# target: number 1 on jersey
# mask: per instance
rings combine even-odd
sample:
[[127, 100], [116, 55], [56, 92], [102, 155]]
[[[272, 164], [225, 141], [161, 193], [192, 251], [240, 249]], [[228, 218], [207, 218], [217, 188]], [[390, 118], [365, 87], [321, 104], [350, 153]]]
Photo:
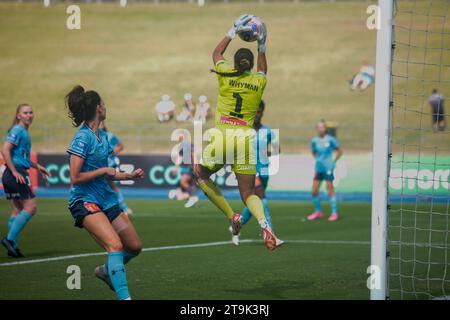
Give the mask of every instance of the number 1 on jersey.
[[230, 116], [231, 116], [239, 118], [243, 118], [243, 114], [240, 113], [242, 108], [242, 98], [239, 93], [233, 93], [233, 96], [236, 100], [236, 104], [234, 112], [230, 112]]

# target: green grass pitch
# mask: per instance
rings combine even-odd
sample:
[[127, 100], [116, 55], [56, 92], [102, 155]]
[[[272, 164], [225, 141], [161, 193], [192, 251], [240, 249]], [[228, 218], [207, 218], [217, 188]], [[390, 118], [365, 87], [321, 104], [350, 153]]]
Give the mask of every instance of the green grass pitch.
[[[370, 257], [370, 204], [341, 204], [342, 220], [335, 223], [323, 221], [307, 222], [301, 221], [313, 208], [307, 203], [272, 201], [270, 205], [274, 226], [280, 238], [287, 240], [287, 245], [273, 252], [269, 252], [262, 243], [245, 243], [237, 247], [230, 244], [192, 248], [184, 248], [143, 252], [127, 266], [129, 286], [134, 299], [366, 299], [370, 296], [366, 284], [366, 271]], [[22, 261], [6, 257], [6, 252], [0, 247], [0, 299], [115, 299], [113, 292], [93, 275], [94, 268], [105, 261], [105, 255], [4, 267], [4, 263]], [[230, 237], [224, 216], [214, 207], [206, 201], [201, 201], [197, 208], [184, 209], [181, 202], [132, 200], [128, 202], [135, 211], [134, 222], [146, 248], [228, 241]], [[85, 231], [75, 228], [64, 200], [39, 199], [39, 212], [22, 234], [20, 245], [26, 256], [25, 260], [32, 260], [102, 251]], [[82, 275], [81, 290], [68, 290], [66, 284], [68, 275], [66, 271], [69, 265], [79, 265]], [[5, 200], [0, 200], [0, 234], [5, 236], [9, 205]], [[251, 221], [243, 228], [242, 239], [259, 239], [256, 221]], [[236, 210], [242, 207], [241, 203], [232, 201], [232, 205]], [[302, 242], [289, 242], [289, 240], [302, 240]]]

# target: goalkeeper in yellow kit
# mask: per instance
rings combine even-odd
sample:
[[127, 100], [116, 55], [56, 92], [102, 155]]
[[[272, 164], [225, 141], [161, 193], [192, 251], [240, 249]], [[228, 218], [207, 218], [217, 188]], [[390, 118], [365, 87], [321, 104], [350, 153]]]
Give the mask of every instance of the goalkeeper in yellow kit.
[[194, 171], [198, 185], [209, 199], [213, 203], [230, 219], [233, 234], [239, 234], [241, 227], [241, 215], [234, 212], [220, 190], [209, 177], [216, 172], [226, 164], [230, 164], [236, 176], [241, 197], [244, 203], [259, 223], [266, 247], [270, 250], [276, 249], [276, 237], [266, 221], [262, 202], [255, 192], [256, 157], [254, 147], [254, 135], [253, 124], [256, 113], [259, 107], [266, 84], [267, 63], [265, 53], [266, 29], [264, 24], [263, 31], [258, 40], [257, 73], [251, 73], [254, 63], [254, 57], [252, 51], [243, 47], [235, 52], [233, 64], [224, 59], [223, 54], [236, 33], [243, 26], [250, 20], [246, 14], [238, 18], [224, 39], [222, 39], [213, 52], [214, 70], [218, 77], [219, 91], [215, 121], [215, 129], [211, 134], [212, 138], [211, 143], [204, 149], [200, 164], [195, 164]]

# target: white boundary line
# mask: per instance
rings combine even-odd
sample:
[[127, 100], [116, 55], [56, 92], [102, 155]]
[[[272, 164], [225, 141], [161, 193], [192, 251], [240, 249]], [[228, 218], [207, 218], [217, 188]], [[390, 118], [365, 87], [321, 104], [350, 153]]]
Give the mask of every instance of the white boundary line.
[[[106, 252], [99, 252], [95, 253], [88, 253], [82, 254], [61, 256], [55, 257], [11, 262], [5, 263], [1, 263], [0, 267], [3, 267], [19, 265], [32, 264], [65, 260], [81, 258], [87, 257], [98, 256], [106, 255]], [[145, 248], [142, 250], [143, 252], [171, 250], [193, 248], [210, 247], [228, 245], [232, 243], [229, 241], [221, 241], [219, 242], [214, 242], [193, 244], [168, 246], [154, 247]], [[345, 245], [368, 245], [371, 243], [368, 241], [351, 241], [329, 240], [286, 240], [285, 243], [310, 244], [322, 244]], [[240, 241], [240, 243], [254, 243], [261, 242], [261, 240], [249, 239], [245, 239]]]

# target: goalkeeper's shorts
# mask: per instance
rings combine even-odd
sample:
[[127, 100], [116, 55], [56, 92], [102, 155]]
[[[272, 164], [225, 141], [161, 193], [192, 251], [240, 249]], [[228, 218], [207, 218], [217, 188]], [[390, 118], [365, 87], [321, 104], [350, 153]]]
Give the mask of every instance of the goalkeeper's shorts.
[[231, 165], [232, 171], [238, 174], [256, 174], [256, 157], [254, 149], [254, 130], [245, 128], [243, 129], [237, 129], [223, 128], [221, 129], [215, 129], [214, 134], [212, 138], [212, 142], [206, 146], [202, 153], [201, 165], [213, 172], [220, 170], [225, 165]]

